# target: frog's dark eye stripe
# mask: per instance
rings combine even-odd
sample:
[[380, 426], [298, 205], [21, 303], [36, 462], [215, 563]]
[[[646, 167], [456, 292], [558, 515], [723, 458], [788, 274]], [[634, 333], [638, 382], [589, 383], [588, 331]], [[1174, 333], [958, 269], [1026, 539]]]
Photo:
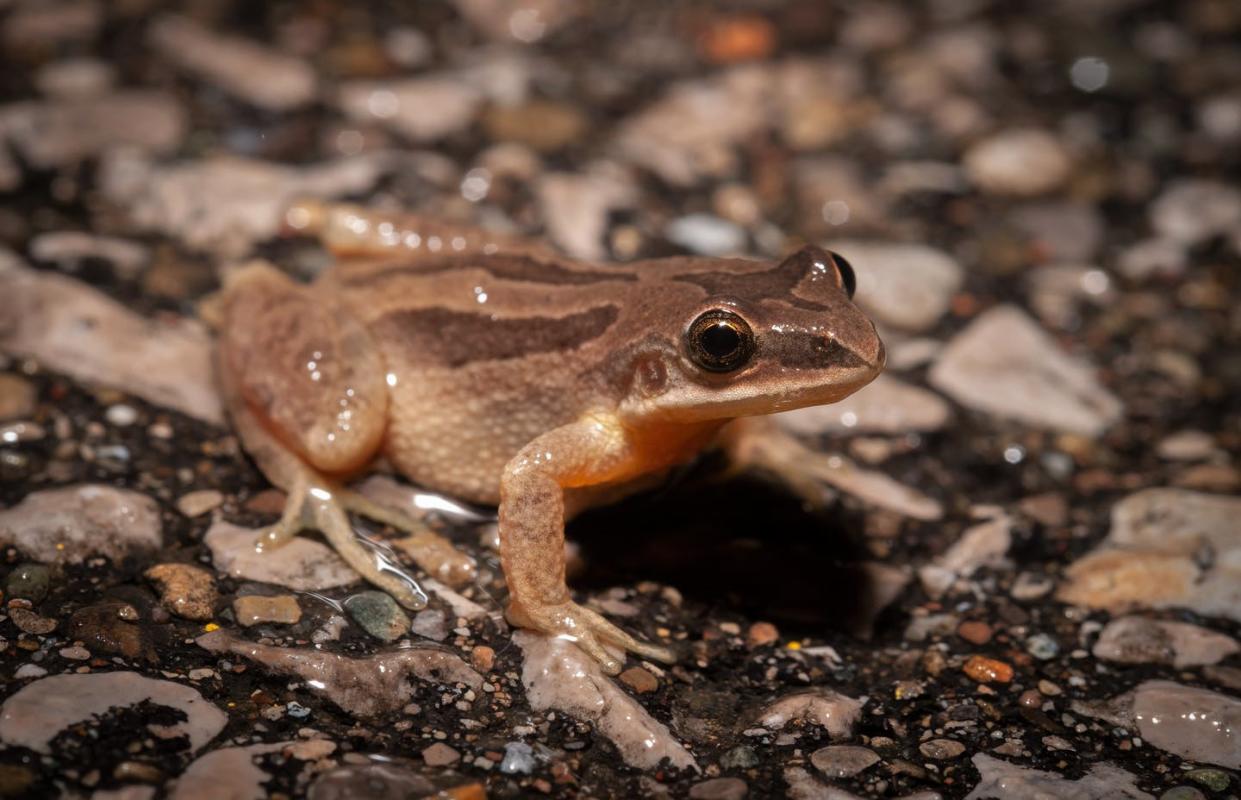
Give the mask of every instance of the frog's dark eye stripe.
[[853, 299], [856, 289], [856, 276], [854, 270], [847, 260], [835, 252], [829, 253], [841, 277], [843, 285], [849, 297]]
[[754, 353], [754, 335], [748, 323], [735, 313], [720, 309], [714, 309], [699, 315], [691, 324], [686, 334], [686, 346], [690, 359], [701, 368], [713, 372], [730, 372], [744, 366]]

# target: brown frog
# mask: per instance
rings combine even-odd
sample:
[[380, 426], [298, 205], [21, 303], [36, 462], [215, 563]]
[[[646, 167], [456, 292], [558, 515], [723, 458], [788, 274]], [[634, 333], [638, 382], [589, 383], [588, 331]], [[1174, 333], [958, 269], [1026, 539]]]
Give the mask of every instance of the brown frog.
[[[285, 515], [261, 537], [261, 547], [277, 546], [305, 527], [318, 529], [358, 572], [411, 608], [426, 603], [419, 591], [391, 572], [353, 534], [347, 511], [416, 533], [424, 561], [442, 563], [451, 546], [403, 514], [379, 506], [344, 486], [381, 457], [414, 482], [470, 501], [498, 506], [502, 563], [511, 595], [508, 616], [517, 625], [572, 639], [613, 674], [622, 666], [605, 645], [668, 662], [668, 649], [639, 641], [596, 613], [575, 603], [566, 587], [563, 539], [566, 514], [636, 489], [710, 445], [729, 420], [840, 400], [871, 381], [884, 366], [884, 348], [870, 320], [851, 302], [855, 275], [843, 257], [809, 246], [774, 264], [749, 260], [679, 257], [608, 266], [570, 262], [534, 245], [400, 214], [384, 214], [352, 206], [305, 203], [291, 208], [286, 219], [293, 229], [318, 236], [339, 260], [311, 285], [300, 285], [269, 264], [252, 264], [231, 274], [223, 295], [218, 367], [228, 409], [244, 445], [271, 481], [289, 492]], [[461, 576], [469, 565], [448, 559]]]

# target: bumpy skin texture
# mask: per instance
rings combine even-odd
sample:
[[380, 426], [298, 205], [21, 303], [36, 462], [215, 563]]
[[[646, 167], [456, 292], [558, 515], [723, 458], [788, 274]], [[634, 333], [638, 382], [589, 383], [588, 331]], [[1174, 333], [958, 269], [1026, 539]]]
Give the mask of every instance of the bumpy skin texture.
[[[563, 532], [566, 504], [574, 510], [602, 496], [613, 498], [643, 478], [694, 456], [729, 419], [838, 400], [869, 382], [883, 366], [883, 348], [871, 323], [849, 300], [848, 267], [831, 254], [807, 247], [777, 264], [727, 259], [677, 258], [613, 266], [579, 264], [556, 258], [537, 245], [399, 215], [380, 215], [350, 206], [300, 205], [289, 212], [292, 226], [318, 235], [340, 260], [311, 286], [299, 286], [266, 264], [240, 270], [226, 285], [220, 352], [221, 382], [242, 439], [271, 480], [291, 490], [290, 512], [268, 539], [275, 544], [295, 532], [309, 495], [316, 526], [346, 509], [373, 516], [338, 485], [380, 455], [415, 482], [471, 501], [499, 505], [502, 558], [512, 597], [509, 614], [514, 623], [573, 638], [613, 673], [621, 667], [608, 645], [667, 660], [670, 653], [635, 640], [570, 599], [564, 580]], [[746, 346], [739, 362], [705, 367], [694, 323], [702, 314], [726, 316]], [[323, 511], [324, 493], [338, 509]]]

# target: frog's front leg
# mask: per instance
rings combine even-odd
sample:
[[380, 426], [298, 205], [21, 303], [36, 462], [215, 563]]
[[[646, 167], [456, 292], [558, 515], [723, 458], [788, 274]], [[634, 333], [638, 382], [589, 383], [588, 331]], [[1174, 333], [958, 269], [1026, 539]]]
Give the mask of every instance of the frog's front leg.
[[514, 624], [573, 641], [601, 664], [606, 673], [617, 674], [622, 665], [604, 646], [609, 645], [648, 658], [671, 663], [676, 658], [669, 649], [640, 642], [592, 610], [581, 607], [572, 600], [566, 587], [564, 545], [565, 489], [593, 486], [629, 476], [637, 458], [622, 426], [610, 417], [587, 419], [546, 433], [529, 444], [507, 465], [502, 478], [499, 523], [502, 561], [511, 596], [508, 617]]

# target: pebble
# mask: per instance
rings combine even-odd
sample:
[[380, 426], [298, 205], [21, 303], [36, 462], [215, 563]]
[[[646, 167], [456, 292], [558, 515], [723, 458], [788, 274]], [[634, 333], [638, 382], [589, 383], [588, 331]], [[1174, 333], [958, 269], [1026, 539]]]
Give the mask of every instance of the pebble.
[[692, 800], [743, 800], [748, 794], [749, 788], [745, 781], [732, 777], [722, 777], [699, 782], [690, 787], [688, 797]]
[[431, 767], [441, 767], [450, 765], [459, 761], [461, 757], [459, 752], [446, 744], [437, 742], [422, 750], [422, 755], [426, 764]]
[[279, 557], [274, 559], [270, 553], [257, 552], [255, 542], [260, 530], [242, 528], [223, 521], [216, 521], [207, 531], [204, 540], [211, 552], [215, 568], [235, 579], [274, 584], [298, 591], [317, 591], [345, 586], [361, 579], [329, 546], [304, 536], [298, 536], [280, 548]]
[[1063, 353], [1058, 344], [1024, 312], [1015, 306], [1001, 305], [984, 312], [947, 344], [927, 374], [931, 384], [971, 409], [1041, 428], [1096, 437], [1120, 419], [1123, 409], [1119, 400], [1099, 383], [1092, 369]]
[[[159, 658], [147, 628], [129, 621], [122, 616], [129, 605], [115, 600], [103, 600], [76, 610], [70, 617], [68, 624], [68, 635], [74, 639], [81, 641], [93, 652], [119, 655], [131, 660], [141, 659], [156, 664]], [[160, 607], [160, 612], [167, 618], [167, 612]]]
[[638, 195], [636, 186], [629, 174], [601, 165], [578, 173], [551, 172], [541, 177], [536, 184], [539, 203], [550, 238], [571, 256], [586, 260], [603, 260], [608, 254], [604, 239], [609, 227], [609, 217], [614, 211], [634, 206]]
[[90, 651], [83, 647], [77, 646], [63, 648], [58, 651], [61, 657], [70, 660], [83, 661], [88, 660], [92, 657]]
[[[272, 238], [281, 230], [285, 210], [296, 199], [326, 199], [368, 192], [391, 166], [392, 158], [384, 153], [368, 153], [298, 166], [223, 155], [211, 155], [199, 160], [164, 163], [130, 152], [117, 152], [104, 159], [98, 175], [103, 198], [124, 210], [135, 228], [166, 234], [179, 240], [186, 248], [229, 258], [245, 256], [256, 241]], [[210, 380], [211, 372], [209, 366], [193, 376], [192, 386]], [[142, 359], [135, 364], [149, 365], [157, 362]]]
[[1072, 158], [1057, 138], [1046, 131], [1035, 129], [1010, 129], [993, 135], [971, 146], [962, 157], [962, 165], [969, 180], [985, 193], [1002, 195], [1031, 196], [1048, 193], [1060, 187], [1068, 179], [1072, 166]]
[[379, 81], [347, 81], [338, 90], [336, 102], [342, 112], [354, 121], [378, 124], [416, 143], [437, 141], [463, 130], [474, 120], [485, 99], [483, 92], [453, 74], [424, 74], [418, 77]]
[[389, 764], [373, 763], [341, 766], [318, 775], [311, 784], [307, 794], [307, 800], [353, 800], [359, 798], [389, 799], [423, 797], [436, 794], [436, 788], [428, 779], [410, 770]]
[[507, 774], [530, 774], [538, 767], [533, 748], [524, 742], [510, 742], [505, 745], [505, 754], [500, 764], [500, 771]]
[[260, 108], [276, 112], [290, 111], [313, 102], [317, 93], [317, 82], [314, 70], [309, 63], [263, 46], [256, 41], [218, 34], [185, 17], [163, 16], [153, 21], [147, 30], [150, 45], [167, 60], [243, 101]]
[[969, 620], [961, 623], [957, 628], [956, 632], [958, 636], [974, 645], [982, 645], [990, 641], [993, 634], [991, 626], [984, 622], [977, 620]]
[[25, 633], [33, 635], [47, 635], [57, 628], [58, 622], [55, 618], [44, 617], [29, 609], [10, 605], [8, 609], [9, 618], [18, 629]]
[[1156, 444], [1156, 453], [1163, 459], [1173, 461], [1202, 461], [1212, 456], [1216, 451], [1214, 440], [1212, 436], [1206, 432], [1194, 430], [1185, 430], [1166, 436]]
[[1043, 702], [1043, 696], [1038, 690], [1030, 689], [1022, 693], [1018, 699], [1018, 704], [1026, 708], [1037, 708], [1041, 706]]
[[147, 579], [157, 584], [160, 590], [160, 599], [163, 606], [175, 615], [191, 620], [206, 621], [212, 619], [219, 596], [212, 573], [199, 567], [181, 563], [164, 563], [148, 568], [144, 574]]
[[887, 374], [882, 374], [865, 387], [837, 403], [808, 407], [776, 414], [772, 417], [781, 427], [801, 435], [817, 435], [831, 433], [870, 433], [893, 434], [936, 431], [946, 426], [953, 415], [949, 404], [937, 394]]
[[1026, 639], [1025, 645], [1026, 651], [1039, 660], [1048, 660], [1053, 658], [1060, 652], [1059, 644], [1049, 635], [1040, 633], [1033, 635]]
[[1185, 773], [1184, 777], [1209, 789], [1214, 792], [1223, 792], [1227, 790], [1231, 782], [1230, 775], [1218, 769], [1206, 768], [1198, 768]]
[[751, 649], [768, 645], [779, 641], [779, 632], [776, 626], [768, 622], [759, 621], [751, 624], [747, 631], [746, 638], [747, 645]]
[[344, 609], [360, 627], [370, 635], [384, 642], [392, 642], [404, 635], [410, 628], [409, 618], [394, 599], [385, 592], [370, 590], [352, 595], [343, 602]]
[[1133, 691], [1132, 714], [1139, 734], [1151, 745], [1189, 760], [1213, 764], [1231, 769], [1241, 768], [1241, 736], [1236, 735], [1241, 728], [1241, 700], [1207, 690], [1185, 686], [1169, 681], [1155, 680], [1142, 683]]
[[949, 739], [932, 739], [922, 743], [919, 747], [920, 754], [933, 760], [949, 760], [957, 758], [965, 752], [965, 746], [960, 742]]
[[1154, 800], [1153, 796], [1139, 789], [1136, 776], [1112, 764], [1104, 762], [1093, 764], [1081, 778], [1071, 780], [1055, 773], [1029, 768], [982, 753], [973, 755], [972, 761], [980, 776], [979, 782], [964, 800], [991, 800], [995, 798], [1069, 798], [1073, 800]]
[[413, 621], [409, 628], [414, 634], [436, 641], [442, 641], [449, 636], [449, 621], [444, 612], [438, 609], [426, 609], [415, 614]]
[[471, 652], [471, 662], [475, 669], [484, 674], [490, 672], [494, 665], [495, 653], [494, 649], [485, 645], [478, 645], [473, 648]]
[[962, 667], [963, 672], [972, 679], [980, 683], [1007, 683], [1012, 680], [1014, 673], [1013, 668], [1007, 663], [975, 654], [969, 658]]
[[33, 384], [19, 376], [7, 373], [0, 373], [0, 422], [29, 417], [34, 412], [37, 402], [37, 391]]
[[1033, 601], [1045, 596], [1055, 588], [1055, 582], [1053, 578], [1046, 575], [1024, 572], [1017, 576], [1009, 593], [1015, 600], [1024, 601]]
[[1171, 182], [1149, 207], [1150, 223], [1156, 234], [1186, 246], [1201, 244], [1215, 236], [1227, 235], [1241, 230], [1241, 190], [1222, 182], [1202, 179], [1181, 179]]
[[118, 707], [124, 708], [147, 702], [176, 709], [184, 715], [183, 719], [166, 726], [170, 736], [188, 736], [191, 751], [201, 748], [218, 734], [227, 721], [227, 715], [205, 699], [196, 689], [175, 682], [148, 678], [129, 670], [81, 674], [70, 673], [42, 678], [25, 686], [5, 700], [0, 710], [0, 741], [28, 748], [40, 753], [51, 754], [51, 741], [62, 731]]
[[169, 796], [169, 800], [203, 800], [208, 797], [247, 798], [257, 798], [265, 796], [263, 785], [271, 781], [272, 775], [255, 765], [255, 759], [259, 756], [281, 751], [294, 742], [280, 742], [255, 744], [242, 747], [224, 747], [211, 751], [192, 762], [178, 779]]
[[[1062, 602], [1114, 611], [1136, 608], [1187, 607], [1205, 616], [1222, 616], [1241, 622], [1241, 612], [1234, 564], [1241, 553], [1241, 537], [1236, 536], [1236, 520], [1241, 514], [1241, 498], [1170, 488], [1149, 488], [1124, 497], [1112, 507], [1110, 531], [1098, 547], [1065, 568], [1065, 579], [1055, 596]], [[1198, 556], [1207, 547], [1214, 557], [1203, 565]]]
[[961, 535], [946, 551], [935, 558], [932, 563], [919, 569], [918, 574], [924, 590], [933, 598], [937, 599], [946, 594], [959, 578], [968, 577], [983, 566], [996, 566], [1005, 558], [1012, 544], [1012, 517], [1001, 515], [995, 518], [968, 528]]
[[353, 658], [312, 648], [271, 646], [240, 639], [223, 628], [198, 637], [196, 643], [205, 650], [221, 655], [230, 654], [255, 662], [275, 674], [296, 676], [343, 710], [358, 717], [369, 719], [399, 710], [412, 701], [414, 694], [428, 684], [436, 686], [462, 684], [477, 692], [482, 689], [483, 678], [455, 654], [436, 648], [410, 647], [359, 658]]
[[166, 406], [212, 424], [221, 424], [223, 419], [219, 396], [212, 378], [210, 338], [200, 323], [167, 313], [156, 320], [146, 318], [83, 283], [60, 274], [16, 268], [0, 271], [0, 292], [12, 301], [0, 311], [0, 350], [37, 359], [45, 368], [66, 374], [86, 383], [113, 387], [157, 405]]
[[580, 110], [567, 104], [538, 99], [533, 99], [518, 105], [499, 105], [490, 107], [482, 116], [482, 122], [493, 142], [518, 142], [542, 153], [552, 153], [581, 141], [588, 132], [589, 120]]
[[820, 749], [811, 754], [810, 760], [814, 767], [830, 778], [848, 778], [860, 773], [879, 762], [880, 758], [874, 751], [866, 747], [851, 745], [832, 745]]
[[162, 548], [163, 540], [158, 507], [152, 499], [141, 493], [94, 484], [83, 484], [31, 493], [15, 506], [0, 512], [0, 544], [15, 547], [32, 559], [45, 564], [78, 564], [94, 553], [116, 561]]
[[664, 232], [668, 240], [698, 255], [720, 257], [736, 255], [746, 251], [746, 235], [744, 230], [733, 223], [710, 214], [698, 213], [677, 218], [669, 222]]
[[618, 679], [639, 694], [646, 694], [656, 691], [659, 687], [658, 679], [643, 667], [633, 667], [620, 672]]
[[1168, 790], [1159, 796], [1159, 800], [1206, 800], [1206, 796], [1201, 792], [1193, 787], [1179, 786]]
[[598, 663], [572, 643], [521, 630], [513, 633], [513, 640], [521, 648], [524, 658], [521, 676], [530, 707], [537, 712], [558, 711], [594, 725], [597, 732], [613, 742], [626, 763], [639, 769], [654, 768], [666, 757], [675, 768], [686, 769], [697, 765], [694, 758], [672, 735], [666, 726], [652, 717], [645, 709], [604, 675]]
[[15, 566], [7, 577], [5, 583], [5, 596], [9, 598], [23, 598], [36, 604], [40, 602], [46, 597], [50, 584], [50, 572], [47, 567], [40, 564], [25, 563]]
[[1141, 617], [1129, 616], [1113, 620], [1103, 629], [1092, 650], [1096, 658], [1125, 664], [1166, 664], [1178, 669], [1215, 664], [1241, 650], [1241, 646], [1232, 637], [1187, 623], [1146, 619]]
[[727, 770], [743, 770], [756, 766], [761, 762], [754, 748], [744, 745], [740, 745], [729, 750], [720, 757], [720, 768]]
[[177, 508], [184, 516], [192, 518], [200, 516], [217, 508], [223, 503], [224, 497], [222, 493], [216, 490], [209, 489], [190, 492], [180, 497], [176, 504]]
[[962, 285], [965, 273], [959, 262], [946, 252], [924, 245], [862, 240], [831, 240], [824, 245], [827, 249], [840, 254], [855, 268], [857, 283], [856, 300], [861, 307], [881, 322], [906, 331], [919, 332], [931, 328], [949, 309], [952, 297]]
[[853, 728], [860, 716], [863, 702], [826, 688], [817, 688], [786, 695], [770, 703], [760, 710], [757, 716], [759, 725], [773, 731], [783, 730], [790, 722], [801, 721], [822, 726], [833, 739], [847, 739], [852, 736]]
[[301, 620], [302, 611], [296, 597], [292, 595], [265, 596], [257, 595], [247, 595], [233, 599], [232, 606], [236, 620], [241, 626], [246, 627], [264, 623], [285, 624], [295, 624]]

